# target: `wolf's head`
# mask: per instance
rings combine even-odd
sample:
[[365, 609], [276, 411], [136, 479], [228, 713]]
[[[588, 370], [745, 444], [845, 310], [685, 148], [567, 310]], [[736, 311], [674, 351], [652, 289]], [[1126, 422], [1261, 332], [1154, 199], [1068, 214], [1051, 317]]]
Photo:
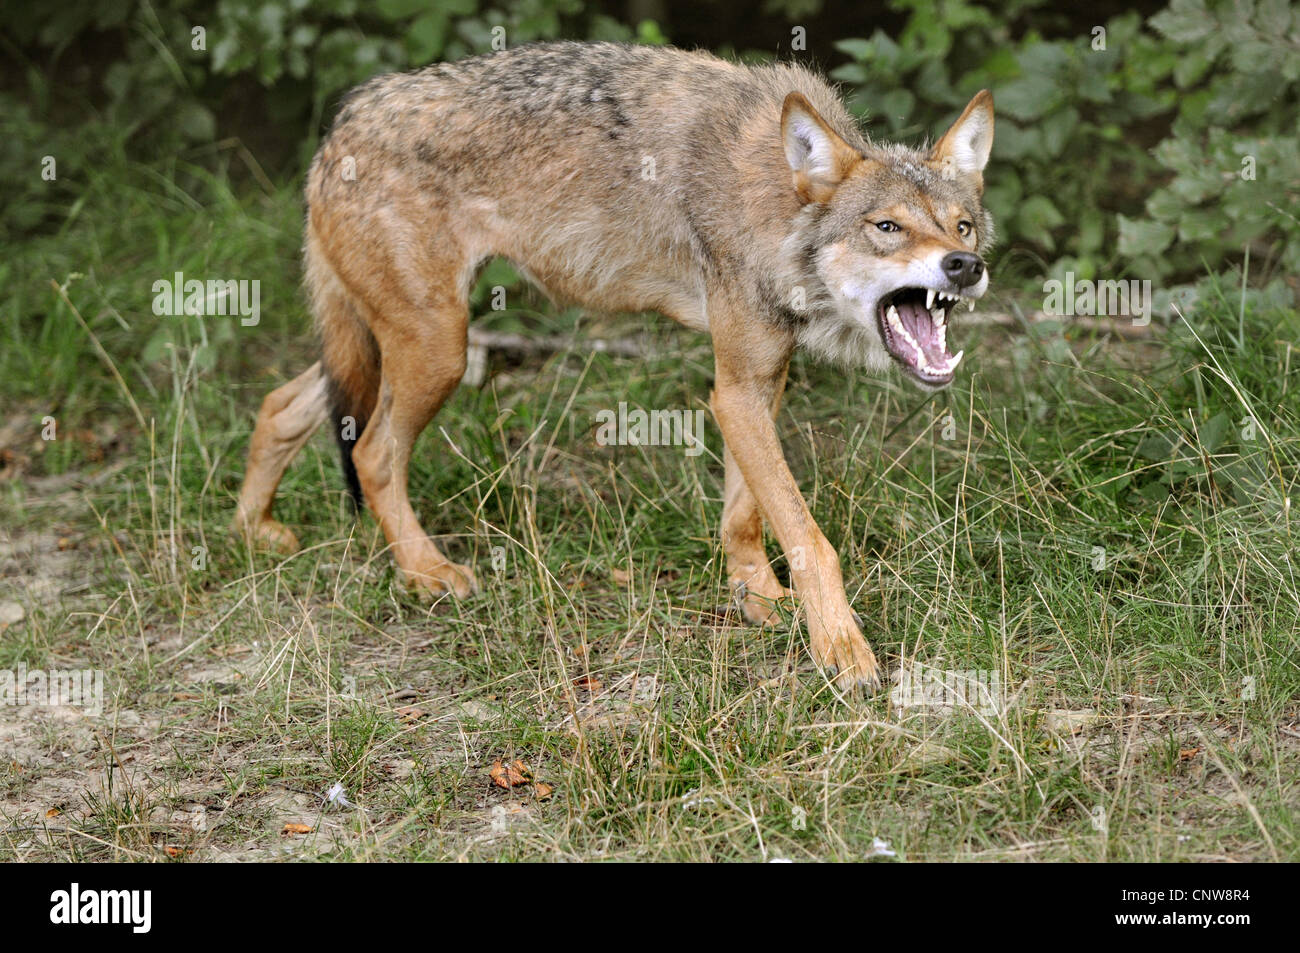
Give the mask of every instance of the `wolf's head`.
[[950, 317], [962, 305], [972, 308], [988, 287], [989, 275], [981, 254], [992, 242], [992, 220], [982, 206], [983, 172], [990, 154], [994, 122], [992, 96], [986, 89], [975, 96], [950, 129], [927, 152], [889, 145], [869, 145], [865, 152], [851, 146], [821, 117], [802, 94], [792, 92], [784, 101], [781, 127], [786, 156], [799, 200], [808, 206], [804, 241], [818, 277], [829, 293], [829, 314], [812, 319], [800, 332], [804, 344], [830, 358], [882, 368], [892, 359], [922, 387], [937, 388], [949, 384], [963, 352], [951, 353], [946, 340]]

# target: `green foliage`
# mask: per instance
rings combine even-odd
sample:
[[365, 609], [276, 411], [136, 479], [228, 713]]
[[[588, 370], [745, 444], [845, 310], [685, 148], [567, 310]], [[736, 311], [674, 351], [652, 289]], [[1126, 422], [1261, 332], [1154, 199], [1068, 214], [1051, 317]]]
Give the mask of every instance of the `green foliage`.
[[[496, 47], [564, 37], [663, 44], [668, 41], [655, 23], [646, 21], [634, 29], [575, 0], [381, 0], [374, 4], [350, 0], [165, 0], [151, 3], [69, 0], [60, 4], [7, 5], [0, 9], [0, 31], [22, 50], [50, 58], [45, 70], [28, 63], [25, 96], [0, 91], [0, 169], [17, 190], [0, 213], [0, 234], [18, 235], [52, 219], [77, 193], [72, 183], [51, 185], [39, 176], [31, 150], [81, 160], [103, 150], [140, 159], [167, 159], [190, 150], [209, 149], [218, 135], [217, 118], [254, 102], [271, 126], [299, 126], [296, 167], [304, 168], [316, 144], [315, 134], [342, 92], [373, 75], [486, 52]], [[117, 54], [87, 85], [68, 81], [78, 67], [80, 45], [112, 48]], [[54, 104], [55, 92], [71, 86], [88, 101]], [[120, 45], [102, 43], [105, 30], [122, 39]]]
[[[966, 0], [889, 0], [903, 27], [833, 44], [848, 59], [831, 71], [876, 135], [916, 140], [937, 133], [980, 87], [994, 90], [998, 122], [987, 196], [1009, 256], [1000, 266], [1005, 281], [1021, 272], [1089, 278], [1127, 274], [1168, 284], [1239, 259], [1247, 245], [1264, 277], [1300, 271], [1300, 221], [1294, 211], [1300, 180], [1300, 143], [1297, 139], [1300, 17], [1285, 0], [1176, 0], [1146, 23], [1132, 11], [1089, 28], [1085, 17], [1056, 10], [1048, 0], [1019, 0], [994, 10]], [[85, 194], [84, 166], [112, 157], [203, 160], [237, 121], [271, 128], [287, 151], [280, 169], [292, 175], [304, 167], [339, 94], [375, 73], [468, 56], [497, 47], [563, 36], [664, 44], [668, 38], [654, 21], [631, 27], [606, 14], [621, 7], [585, 0], [325, 0], [72, 0], [58, 5], [7, 5], [0, 13], [0, 27], [15, 51], [42, 61], [22, 63], [27, 95], [0, 92], [0, 169], [13, 187], [0, 217], [1, 233], [16, 235], [51, 226]], [[763, 14], [795, 20], [822, 15], [821, 0], [769, 0]], [[45, 154], [59, 159], [59, 179], [51, 184], [32, 169]], [[89, 51], [96, 55], [93, 73], [80, 63]], [[740, 50], [743, 59], [766, 58], [766, 53]]]
[[1148, 217], [1121, 233], [1120, 252], [1133, 258], [1134, 268], [1152, 276], [1184, 273], [1239, 252], [1248, 244], [1270, 271], [1293, 276], [1300, 272], [1300, 220], [1296, 215], [1300, 178], [1300, 137], [1295, 126], [1300, 103], [1300, 13], [1285, 0], [1261, 0], [1258, 4], [1199, 0], [1176, 0], [1149, 23], [1178, 48], [1172, 80], [1178, 91], [1178, 109], [1171, 133], [1155, 150], [1155, 157], [1174, 178], [1151, 194], [1144, 205]]

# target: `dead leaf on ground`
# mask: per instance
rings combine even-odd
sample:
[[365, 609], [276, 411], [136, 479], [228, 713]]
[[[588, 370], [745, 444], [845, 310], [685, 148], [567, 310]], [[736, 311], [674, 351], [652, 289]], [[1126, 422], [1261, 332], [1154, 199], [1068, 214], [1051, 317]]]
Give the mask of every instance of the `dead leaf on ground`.
[[1186, 748], [1181, 748], [1179, 751], [1179, 760], [1186, 761], [1194, 759], [1200, 752], [1202, 748], [1198, 747]]
[[537, 782], [534, 787], [534, 793], [538, 800], [542, 800], [548, 798], [552, 795], [554, 790], [553, 786], [547, 784], [543, 782]]
[[618, 585], [625, 585], [629, 583], [631, 579], [631, 572], [618, 567], [611, 568], [611, 577]]
[[169, 857], [176, 858], [192, 852], [190, 849], [178, 847], [173, 845], [164, 845], [164, 851]]
[[311, 833], [312, 829], [311, 825], [303, 824], [299, 823], [287, 822], [282, 830], [282, 834], [287, 835], [301, 835]]
[[586, 690], [593, 693], [596, 693], [602, 690], [603, 686], [600, 680], [593, 676], [580, 676], [574, 680], [573, 684], [575, 688]]
[[414, 723], [427, 716], [427, 712], [415, 706], [405, 706], [396, 710], [396, 713], [401, 721], [408, 724]]
[[532, 773], [522, 760], [517, 760], [507, 767], [502, 761], [498, 760], [493, 765], [489, 773], [493, 783], [502, 788], [510, 788], [530, 783], [533, 779]]
[[216, 647], [212, 650], [212, 654], [220, 658], [224, 658], [233, 656], [246, 654], [252, 651], [251, 646], [244, 644], [234, 644], [227, 646], [220, 646]]

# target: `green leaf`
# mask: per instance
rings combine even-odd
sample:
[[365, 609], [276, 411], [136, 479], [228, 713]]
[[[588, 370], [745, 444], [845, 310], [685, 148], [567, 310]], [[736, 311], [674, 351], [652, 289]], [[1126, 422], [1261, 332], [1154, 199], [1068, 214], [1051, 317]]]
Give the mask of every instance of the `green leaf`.
[[1174, 42], [1190, 44], [1208, 35], [1216, 29], [1215, 20], [1205, 6], [1203, 0], [1173, 0], [1167, 9], [1152, 17], [1149, 22], [1152, 27]]
[[869, 78], [868, 70], [860, 63], [855, 62], [840, 65], [830, 72], [830, 78], [838, 82], [856, 85], [866, 83]]
[[915, 97], [909, 90], [900, 88], [893, 90], [881, 97], [878, 103], [877, 115], [885, 117], [893, 128], [899, 128], [905, 124], [915, 105]]
[[1119, 251], [1121, 255], [1131, 256], [1140, 255], [1156, 255], [1165, 250], [1173, 240], [1174, 230], [1170, 225], [1160, 222], [1130, 219], [1119, 213]]
[[872, 57], [874, 50], [873, 44], [865, 39], [848, 38], [836, 41], [833, 45], [840, 51], [850, 56], [859, 62], [868, 60]]
[[1154, 462], [1170, 461], [1182, 439], [1170, 430], [1157, 430], [1146, 433], [1136, 448], [1136, 454], [1144, 459]]
[[1067, 107], [1045, 118], [1040, 125], [1042, 131], [1044, 147], [1048, 156], [1055, 157], [1059, 156], [1064, 152], [1070, 137], [1078, 125], [1080, 118], [1078, 110], [1073, 107]]
[[1024, 128], [1013, 123], [1004, 121], [998, 124], [993, 146], [993, 156], [1003, 160], [1015, 160], [1038, 155], [1042, 149], [1042, 132], [1036, 128]]
[[181, 107], [176, 118], [176, 125], [181, 133], [187, 140], [195, 142], [210, 142], [215, 138], [216, 128], [216, 122], [215, 117], [211, 111], [197, 102], [190, 102]]
[[439, 9], [434, 9], [423, 14], [414, 20], [406, 32], [406, 46], [412, 62], [418, 64], [429, 62], [437, 58], [443, 49], [449, 23], [446, 13]]
[[1045, 81], [1042, 77], [1026, 76], [1002, 85], [993, 92], [998, 111], [1022, 121], [1033, 121], [1045, 114], [1056, 104], [1059, 98], [1059, 92], [1052, 83]]
[[1260, 0], [1256, 9], [1255, 22], [1261, 32], [1267, 36], [1280, 38], [1285, 36], [1293, 19], [1293, 12], [1289, 0]]
[[1206, 453], [1213, 453], [1226, 442], [1229, 435], [1233, 432], [1235, 425], [1233, 420], [1228, 414], [1221, 412], [1213, 417], [1199, 428], [1200, 445]]
[[639, 23], [636, 30], [637, 43], [660, 46], [669, 44], [669, 39], [655, 20], [646, 19]]
[[1049, 230], [1064, 223], [1066, 219], [1049, 198], [1043, 195], [1034, 195], [1025, 200], [1019, 208], [1017, 220], [1020, 231], [1025, 238], [1039, 243], [1050, 249], [1054, 248], [1054, 243]]
[[[389, 21], [397, 21], [405, 19], [429, 8], [428, 0], [377, 0], [375, 7], [380, 16]], [[441, 12], [440, 5], [429, 11], [430, 13]]]

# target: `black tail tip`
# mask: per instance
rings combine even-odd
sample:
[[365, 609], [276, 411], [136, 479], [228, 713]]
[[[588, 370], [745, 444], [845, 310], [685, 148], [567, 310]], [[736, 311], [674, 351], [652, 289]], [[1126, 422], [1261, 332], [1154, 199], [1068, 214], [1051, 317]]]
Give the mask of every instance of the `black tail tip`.
[[360, 483], [358, 474], [352, 456], [352, 450], [356, 443], [356, 439], [345, 438], [342, 434], [343, 427], [340, 425], [338, 441], [341, 458], [341, 465], [346, 485], [352, 504], [352, 508], [354, 515], [360, 512], [364, 506], [364, 496]]
[[359, 513], [364, 506], [364, 495], [353, 459], [353, 450], [364, 429], [366, 421], [361, 416], [349, 411], [343, 395], [335, 381], [331, 378], [329, 382], [331, 390], [332, 421], [341, 459], [341, 466], [349, 495], [352, 501], [354, 514]]

